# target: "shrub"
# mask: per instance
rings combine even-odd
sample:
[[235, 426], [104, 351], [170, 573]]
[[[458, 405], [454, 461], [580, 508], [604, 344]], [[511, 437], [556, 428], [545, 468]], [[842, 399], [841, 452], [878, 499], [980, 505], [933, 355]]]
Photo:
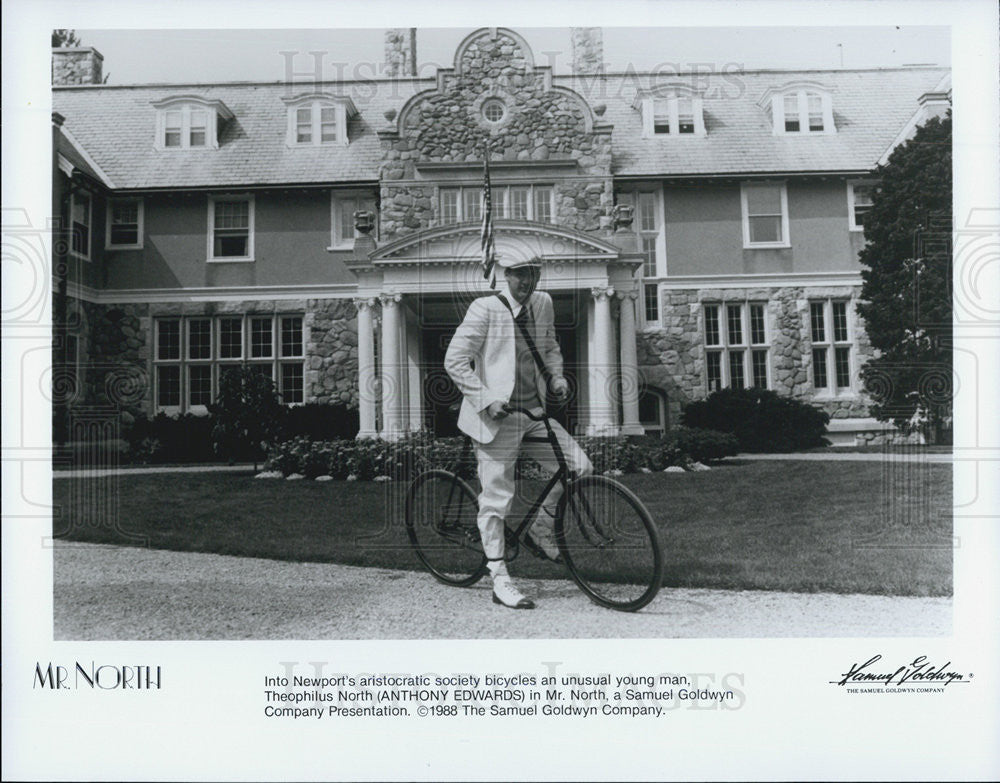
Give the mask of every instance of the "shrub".
[[360, 428], [358, 409], [340, 404], [308, 403], [289, 407], [284, 418], [283, 433], [285, 437], [305, 436], [312, 440], [354, 439]]
[[212, 442], [212, 421], [210, 417], [187, 414], [183, 416], [170, 416], [160, 413], [152, 418], [142, 415], [135, 416], [133, 421], [123, 428], [123, 435], [128, 444], [127, 458], [133, 463], [146, 464], [160, 464], [172, 462], [189, 462], [210, 461], [215, 459]]
[[[476, 461], [471, 451], [466, 461], [459, 463], [466, 446], [465, 437], [436, 438], [426, 433], [417, 433], [393, 442], [376, 439], [315, 441], [300, 436], [272, 445], [264, 469], [281, 471], [285, 476], [297, 473], [311, 478], [326, 474], [336, 479], [345, 479], [352, 475], [361, 481], [383, 476], [406, 482], [425, 470], [437, 467], [453, 471], [468, 480], [476, 477]], [[736, 439], [732, 435], [679, 428], [664, 438], [647, 438], [636, 441], [623, 438], [581, 437], [577, 440], [594, 465], [595, 472], [619, 471], [632, 474], [643, 468], [659, 470], [672, 465], [684, 465], [693, 460], [706, 461], [737, 453]], [[516, 465], [516, 477], [527, 479], [546, 479], [551, 475], [532, 459], [521, 458]]]
[[826, 445], [824, 434], [829, 415], [804, 402], [780, 396], [773, 391], [758, 389], [736, 389], [728, 388], [714, 392], [704, 400], [690, 403], [683, 411], [682, 421], [685, 426], [735, 434], [741, 450], [752, 452], [781, 452]]
[[727, 432], [720, 432], [715, 430], [683, 427], [679, 427], [669, 433], [675, 451], [688, 457], [692, 460], [700, 462], [713, 461], [737, 454], [739, 450], [739, 443], [735, 435]]
[[265, 452], [268, 443], [276, 439], [279, 435], [286, 412], [280, 403], [272, 379], [245, 364], [225, 371], [220, 378], [218, 397], [209, 409], [213, 416], [212, 438], [216, 452], [232, 460], [249, 456], [255, 463]]

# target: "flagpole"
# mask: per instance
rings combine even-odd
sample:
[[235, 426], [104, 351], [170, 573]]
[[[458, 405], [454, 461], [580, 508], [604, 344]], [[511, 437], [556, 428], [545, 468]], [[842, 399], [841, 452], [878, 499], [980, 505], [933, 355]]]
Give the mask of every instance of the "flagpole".
[[489, 147], [488, 138], [484, 137], [483, 146], [484, 179], [481, 206], [482, 217], [481, 240], [481, 250], [483, 273], [484, 278], [490, 281], [490, 288], [495, 290], [496, 282], [494, 273], [495, 253], [495, 242], [492, 212], [492, 195], [489, 164]]

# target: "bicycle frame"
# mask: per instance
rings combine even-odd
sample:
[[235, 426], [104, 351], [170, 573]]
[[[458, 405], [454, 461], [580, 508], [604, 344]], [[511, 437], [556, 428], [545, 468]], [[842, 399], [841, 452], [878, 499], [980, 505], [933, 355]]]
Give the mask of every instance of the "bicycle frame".
[[[511, 407], [507, 409], [511, 413], [520, 413], [534, 421], [541, 421], [546, 427], [546, 437], [526, 436], [522, 442], [547, 443], [551, 446], [559, 467], [525, 513], [517, 527], [508, 530], [508, 540], [513, 539], [518, 545], [523, 534], [533, 523], [540, 508], [558, 482], [561, 483], [564, 491], [568, 488], [569, 467], [550, 422], [550, 417], [546, 414], [536, 415], [526, 408]], [[460, 465], [472, 451], [472, 440], [468, 439], [459, 460]], [[514, 559], [519, 552], [519, 547], [508, 560]], [[452, 499], [450, 494], [446, 505], [450, 508]]]

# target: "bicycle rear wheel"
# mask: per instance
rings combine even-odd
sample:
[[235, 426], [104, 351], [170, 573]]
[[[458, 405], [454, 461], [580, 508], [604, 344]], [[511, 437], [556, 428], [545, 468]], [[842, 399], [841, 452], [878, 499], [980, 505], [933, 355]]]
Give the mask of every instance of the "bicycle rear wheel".
[[436, 469], [423, 473], [414, 480], [408, 492], [406, 502], [406, 529], [411, 544], [418, 558], [437, 580], [452, 586], [468, 586], [478, 581], [487, 571], [487, 562], [483, 549], [477, 523], [478, 506], [474, 493], [465, 481], [449, 471]]
[[555, 527], [557, 543], [573, 579], [592, 600], [601, 606], [622, 611], [635, 611], [647, 605], [656, 595], [662, 583], [663, 559], [656, 526], [642, 502], [626, 487], [614, 480], [603, 476], [585, 476], [571, 482], [561, 501]]

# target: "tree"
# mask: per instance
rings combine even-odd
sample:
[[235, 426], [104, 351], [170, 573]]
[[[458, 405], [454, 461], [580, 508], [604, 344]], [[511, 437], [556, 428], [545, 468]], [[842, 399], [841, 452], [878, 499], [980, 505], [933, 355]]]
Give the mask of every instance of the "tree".
[[80, 39], [75, 35], [75, 30], [59, 29], [52, 30], [51, 41], [52, 48], [69, 47], [79, 47], [81, 43]]
[[219, 393], [215, 403], [208, 407], [214, 418], [212, 437], [216, 452], [232, 461], [239, 457], [251, 457], [256, 471], [258, 460], [264, 456], [267, 444], [275, 440], [280, 433], [285, 410], [281, 404], [271, 378], [246, 364], [226, 370], [220, 378]]
[[861, 374], [873, 402], [872, 412], [880, 421], [892, 421], [905, 433], [921, 427], [930, 442], [936, 441], [942, 427], [950, 424], [952, 386], [952, 240], [951, 113], [943, 118], [933, 118], [918, 128], [912, 139], [896, 149], [875, 174], [880, 181], [864, 224], [866, 244], [860, 255], [863, 283], [858, 309], [876, 354], [863, 368]]

